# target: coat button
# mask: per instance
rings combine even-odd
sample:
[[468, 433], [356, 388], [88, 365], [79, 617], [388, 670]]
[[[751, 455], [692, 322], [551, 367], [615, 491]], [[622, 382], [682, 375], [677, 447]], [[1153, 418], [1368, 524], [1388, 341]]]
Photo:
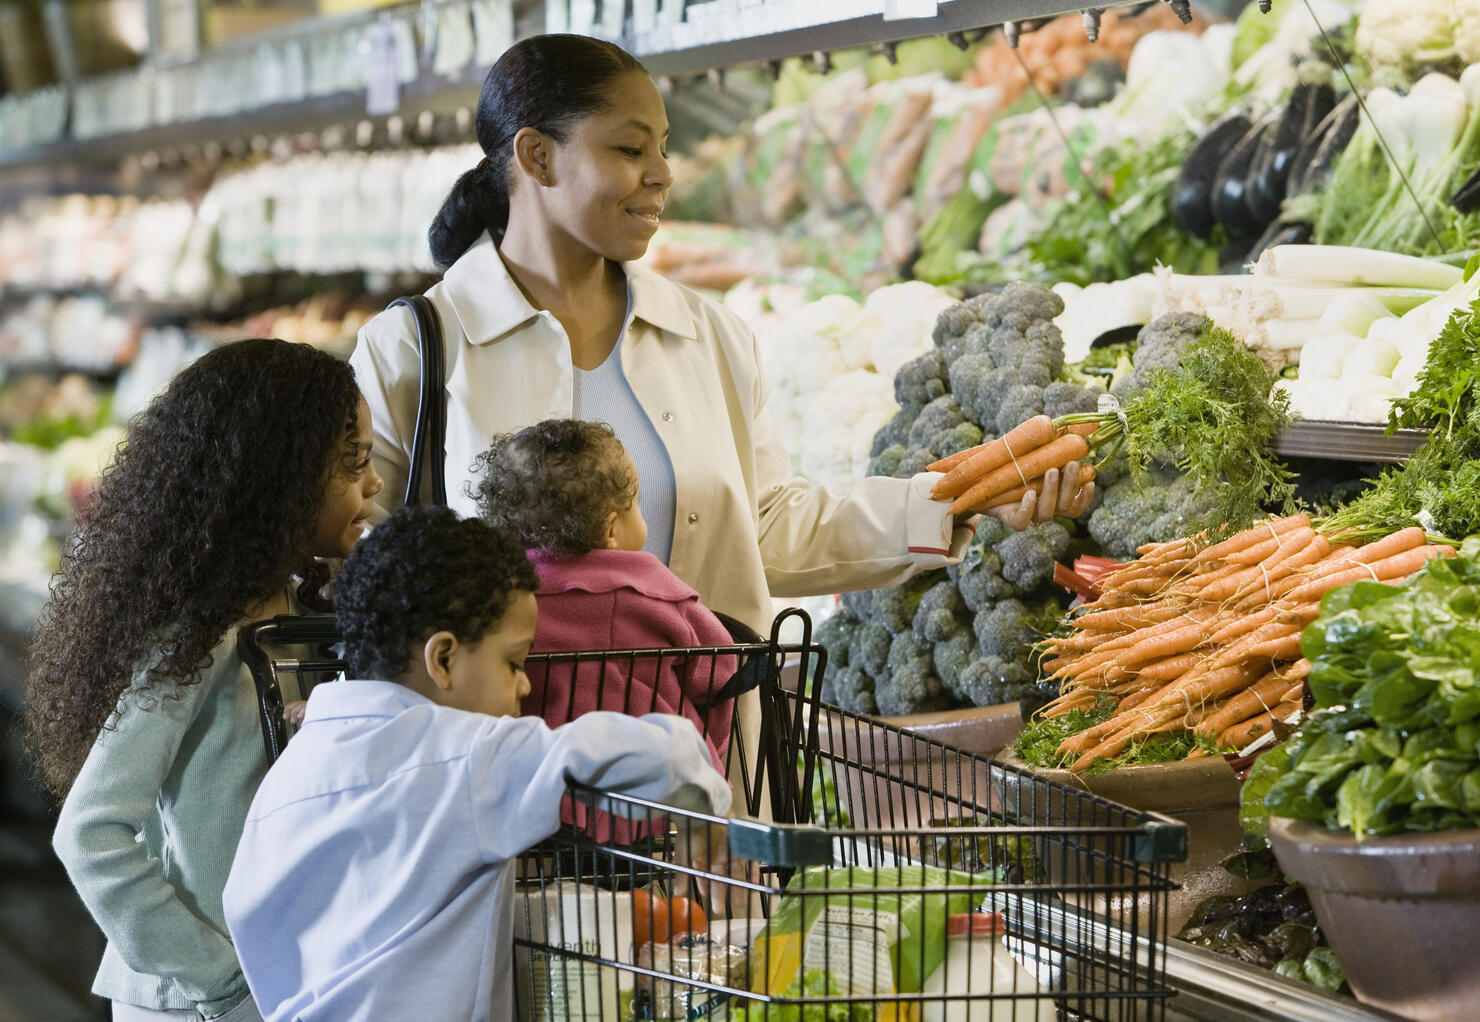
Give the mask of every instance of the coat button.
[[664, 422], [668, 422], [672, 421], [673, 415], [671, 411], [664, 411], [661, 416]]
[[690, 513], [687, 518], [688, 523], [692, 525], [697, 523], [699, 519], [698, 513]]

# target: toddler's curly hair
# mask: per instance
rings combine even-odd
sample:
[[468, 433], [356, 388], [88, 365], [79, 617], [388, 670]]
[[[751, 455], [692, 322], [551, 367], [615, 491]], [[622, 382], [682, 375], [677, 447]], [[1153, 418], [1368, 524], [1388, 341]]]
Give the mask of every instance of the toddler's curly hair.
[[638, 480], [621, 457], [624, 449], [607, 424], [568, 419], [550, 419], [513, 433], [497, 436], [475, 465], [479, 478], [474, 494], [484, 519], [531, 549], [548, 550], [562, 556], [577, 556], [604, 546], [608, 514], [626, 510], [638, 496]]

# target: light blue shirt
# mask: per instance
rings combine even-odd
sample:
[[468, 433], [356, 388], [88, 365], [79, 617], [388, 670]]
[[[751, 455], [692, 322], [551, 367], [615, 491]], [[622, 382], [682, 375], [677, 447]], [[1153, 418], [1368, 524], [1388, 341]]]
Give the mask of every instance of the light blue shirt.
[[398, 684], [370, 681], [343, 681], [317, 686], [309, 699], [305, 721], [253, 799], [223, 899], [227, 922], [255, 1000], [267, 1022], [429, 1019], [512, 1019], [513, 857], [558, 830], [567, 777], [688, 808], [726, 813], [731, 799], [728, 784], [713, 768], [696, 728], [685, 718], [592, 713], [554, 730], [535, 717], [494, 717], [445, 708]]
[[632, 314], [632, 299], [629, 285], [628, 306], [621, 334], [606, 360], [594, 370], [574, 369], [573, 392], [573, 416], [581, 420], [607, 423], [633, 459], [640, 481], [638, 503], [649, 530], [643, 549], [667, 565], [670, 559], [676, 507], [676, 481], [671, 459], [656, 429], [639, 402], [624, 372], [621, 360], [621, 349]]

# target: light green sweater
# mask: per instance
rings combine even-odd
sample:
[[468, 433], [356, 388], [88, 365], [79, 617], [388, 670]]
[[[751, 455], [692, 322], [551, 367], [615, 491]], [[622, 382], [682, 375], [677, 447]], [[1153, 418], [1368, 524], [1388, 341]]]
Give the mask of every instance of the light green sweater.
[[248, 993], [224, 919], [221, 897], [250, 802], [267, 769], [253, 681], [235, 649], [237, 627], [232, 627], [214, 649], [199, 682], [170, 690], [137, 691], [141, 673], [120, 699], [119, 710], [98, 737], [65, 802], [54, 836], [55, 850], [108, 942], [92, 991], [103, 997], [155, 1009], [196, 1009], [209, 1018], [231, 1008]]

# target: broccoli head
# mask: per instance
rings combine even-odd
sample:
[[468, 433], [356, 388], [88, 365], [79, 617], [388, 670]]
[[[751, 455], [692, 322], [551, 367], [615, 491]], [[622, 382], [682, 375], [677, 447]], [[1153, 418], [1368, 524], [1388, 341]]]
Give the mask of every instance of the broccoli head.
[[1160, 542], [1186, 535], [1189, 523], [1206, 509], [1206, 500], [1195, 500], [1191, 479], [1165, 467], [1153, 467], [1144, 478], [1138, 479], [1128, 477], [1116, 485], [1109, 486], [1088, 520], [1089, 533], [1110, 557], [1133, 558], [1139, 546], [1149, 542]]
[[921, 472], [927, 471], [929, 465], [938, 460], [936, 455], [928, 448], [922, 447], [910, 447], [905, 449], [895, 466], [894, 478], [910, 478]]
[[921, 411], [911, 428], [908, 440], [909, 446], [934, 449], [939, 436], [946, 433], [964, 421], [960, 407], [954, 397], [947, 395], [938, 398], [925, 406]]
[[863, 622], [856, 630], [850, 643], [849, 658], [849, 666], [858, 669], [871, 676], [877, 677], [883, 674], [887, 668], [887, 660], [892, 637], [889, 631], [881, 626], [870, 622]]
[[1096, 388], [1065, 382], [1052, 382], [1045, 388], [1043, 396], [1043, 413], [1054, 419], [1071, 414], [1093, 413], [1097, 410], [1099, 397], [1104, 392]]
[[932, 644], [917, 637], [907, 630], [895, 636], [888, 657], [888, 677], [876, 682], [875, 697], [879, 713], [890, 716], [928, 712], [949, 708], [952, 702], [934, 668]]
[[1023, 592], [1029, 592], [1051, 580], [1055, 562], [1067, 552], [1070, 537], [1066, 529], [1055, 522], [1045, 522], [1023, 531], [1013, 533], [996, 545], [995, 550], [1002, 561], [1002, 577]]
[[[982, 410], [984, 401], [988, 399], [996, 366], [989, 356], [982, 354], [964, 354], [951, 365], [949, 372], [951, 392], [964, 416], [980, 424], [983, 420]], [[994, 421], [994, 416], [986, 421]]]
[[940, 642], [966, 631], [964, 620], [967, 610], [955, 583], [947, 577], [933, 585], [922, 597], [913, 622], [913, 630], [917, 636], [931, 642]]
[[901, 463], [906, 452], [906, 448], [898, 443], [886, 448], [876, 455], [871, 457], [867, 469], [867, 475], [872, 476], [896, 477]]
[[1141, 391], [1149, 384], [1151, 376], [1158, 369], [1175, 370], [1180, 364], [1180, 354], [1183, 349], [1201, 337], [1207, 325], [1207, 319], [1199, 313], [1178, 312], [1161, 316], [1145, 326], [1138, 332], [1131, 373], [1117, 380], [1112, 389], [1117, 396], [1127, 398]]
[[982, 320], [990, 327], [1005, 326], [1024, 334], [1036, 322], [1050, 322], [1064, 311], [1063, 299], [1050, 289], [1037, 284], [1017, 281], [1008, 284], [997, 294], [979, 296], [971, 301], [978, 303]]
[[936, 672], [949, 692], [960, 698], [965, 698], [959, 687], [961, 674], [977, 654], [974, 639], [969, 630], [935, 643], [933, 650], [933, 656]]
[[1032, 690], [1036, 679], [1034, 671], [1021, 664], [993, 656], [979, 655], [961, 673], [958, 684], [960, 696], [976, 706], [991, 706], [1015, 701]]
[[1003, 397], [995, 419], [995, 431], [1000, 435], [1005, 435], [1018, 425], [1042, 413], [1045, 388], [1019, 384], [1009, 388]]
[[[1052, 381], [1047, 369], [1039, 365], [1031, 365], [990, 368], [993, 364], [990, 358], [968, 355], [959, 360], [952, 369], [953, 394], [966, 417], [977, 422], [988, 432], [995, 431], [1004, 404], [1018, 387], [1035, 391], [1032, 401], [1034, 409], [1027, 417], [1037, 414], [1044, 388]], [[1014, 426], [1022, 420], [1013, 421]]]
[[967, 608], [975, 614], [999, 600], [1019, 595], [1019, 590], [1002, 576], [1002, 561], [994, 550], [986, 550], [980, 556], [979, 561], [969, 568], [961, 569], [958, 574], [958, 589]]
[[868, 620], [883, 627], [891, 633], [910, 631], [916, 614], [925, 593], [944, 576], [942, 572], [934, 571], [914, 576], [898, 586], [873, 591]]
[[870, 457], [876, 457], [889, 447], [907, 444], [910, 431], [924, 404], [902, 404], [898, 411], [874, 436], [870, 452]]
[[813, 641], [827, 649], [829, 668], [848, 666], [852, 639], [862, 623], [858, 619], [845, 611], [839, 610], [832, 614], [813, 630]]
[[873, 678], [856, 666], [849, 665], [835, 669], [830, 663], [828, 669], [824, 674], [821, 697], [826, 702], [858, 714], [873, 715], [879, 713], [875, 698], [875, 682]]
[[923, 406], [946, 394], [948, 387], [948, 368], [944, 355], [938, 349], [932, 349], [903, 364], [895, 375], [894, 388], [896, 399], [901, 406]]
[[962, 302], [946, 308], [939, 315], [933, 330], [932, 338], [936, 348], [947, 351], [965, 335], [971, 327], [981, 323], [980, 307], [969, 302]]
[[1006, 599], [975, 615], [973, 629], [982, 654], [1014, 662], [1028, 662], [1034, 647], [1060, 623], [1064, 609], [1057, 601], [1049, 600], [1034, 604], [1027, 604], [1017, 599]]

